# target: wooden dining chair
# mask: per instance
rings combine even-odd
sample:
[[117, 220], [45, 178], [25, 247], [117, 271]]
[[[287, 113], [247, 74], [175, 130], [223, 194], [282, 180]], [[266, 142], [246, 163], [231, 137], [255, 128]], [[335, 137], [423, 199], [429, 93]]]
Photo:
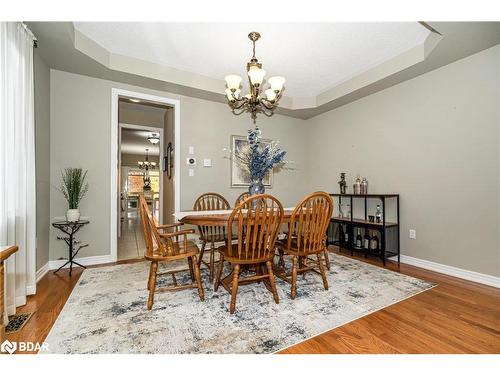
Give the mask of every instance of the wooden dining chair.
[[[201, 253], [199, 259], [198, 268], [200, 268], [202, 261], [209, 269], [209, 279], [211, 283], [213, 281], [215, 270], [215, 262], [214, 258], [215, 254], [215, 243], [226, 241], [227, 237], [226, 228], [219, 226], [198, 226], [199, 234], [199, 239], [202, 243]], [[222, 195], [215, 193], [205, 193], [198, 197], [194, 204], [193, 209], [195, 211], [229, 210], [230, 206], [227, 200]], [[203, 261], [203, 257], [207, 244], [210, 244], [210, 257], [209, 264]]]
[[[328, 289], [325, 267], [322, 259], [322, 255], [328, 263], [326, 244], [326, 231], [330, 221], [333, 210], [333, 202], [328, 193], [322, 192], [315, 192], [302, 200], [296, 207], [292, 213], [288, 227], [288, 234], [286, 239], [277, 242], [277, 248], [281, 252], [292, 256], [292, 266], [291, 275], [287, 275], [283, 268], [282, 272], [277, 272], [276, 275], [291, 284], [291, 298], [295, 299], [297, 291], [297, 275], [312, 271], [320, 274], [322, 278], [325, 290]], [[314, 255], [316, 259], [309, 257]]]
[[[234, 208], [228, 219], [228, 238], [225, 246], [218, 248], [220, 256], [214, 291], [217, 291], [220, 284], [231, 294], [230, 313], [234, 313], [236, 305], [236, 297], [239, 284], [264, 281], [266, 287], [272, 292], [275, 302], [279, 303], [272, 263], [278, 231], [283, 220], [284, 212], [282, 205], [276, 198], [270, 195], [262, 194], [249, 197]], [[256, 274], [240, 280], [240, 268], [253, 266]], [[222, 278], [224, 262], [230, 262], [233, 272]], [[233, 233], [238, 242], [233, 244]], [[253, 207], [250, 211], [246, 207]], [[262, 270], [265, 265], [266, 270]]]
[[[204, 291], [196, 256], [199, 254], [199, 250], [195, 243], [187, 240], [187, 235], [194, 232], [194, 230], [177, 230], [172, 232], [168, 232], [169, 229], [175, 228], [182, 224], [173, 224], [157, 226], [153, 216], [150, 211], [144, 196], [140, 195], [139, 199], [140, 209], [146, 247], [144, 257], [151, 262], [148, 280], [148, 285], [149, 295], [147, 305], [148, 311], [153, 307], [155, 292], [172, 291], [190, 288], [197, 288], [200, 300], [204, 301]], [[158, 273], [158, 264], [161, 262], [170, 262], [182, 259], [187, 259], [189, 268]], [[156, 288], [157, 275], [170, 274], [174, 285], [169, 287]], [[188, 284], [178, 285], [175, 274], [181, 272], [189, 271], [192, 283]], [[159, 232], [163, 229], [163, 233]]]
[[237, 198], [235, 202], [234, 208], [235, 207], [236, 207], [251, 195], [250, 194], [247, 190], [246, 192], [241, 193]]

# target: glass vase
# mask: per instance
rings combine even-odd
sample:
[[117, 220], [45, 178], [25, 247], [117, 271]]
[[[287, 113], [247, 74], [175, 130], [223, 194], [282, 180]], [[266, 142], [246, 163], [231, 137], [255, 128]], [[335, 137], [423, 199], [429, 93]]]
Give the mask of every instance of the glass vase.
[[251, 196], [259, 194], [263, 194], [265, 192], [265, 188], [263, 183], [262, 178], [258, 179], [253, 179], [251, 182], [249, 189], [249, 193]]

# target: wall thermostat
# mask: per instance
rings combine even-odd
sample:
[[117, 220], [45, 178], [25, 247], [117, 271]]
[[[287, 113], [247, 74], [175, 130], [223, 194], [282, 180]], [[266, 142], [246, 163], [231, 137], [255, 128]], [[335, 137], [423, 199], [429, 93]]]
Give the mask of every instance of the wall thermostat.
[[192, 157], [188, 157], [186, 160], [186, 164], [191, 166], [196, 165], [196, 158]]

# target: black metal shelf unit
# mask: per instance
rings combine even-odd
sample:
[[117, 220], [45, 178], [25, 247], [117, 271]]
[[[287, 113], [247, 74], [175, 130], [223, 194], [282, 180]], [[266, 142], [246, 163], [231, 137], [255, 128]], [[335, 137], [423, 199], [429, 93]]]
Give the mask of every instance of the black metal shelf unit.
[[[364, 195], [354, 194], [342, 194], [334, 193], [329, 195], [338, 198], [340, 205], [344, 199], [349, 200], [350, 206], [350, 217], [332, 217], [330, 223], [328, 234], [328, 244], [338, 245], [340, 251], [344, 249], [350, 250], [352, 256], [356, 250], [364, 252], [365, 256], [372, 255], [376, 255], [382, 260], [384, 265], [386, 264], [386, 259], [393, 256], [397, 256], [398, 264], [400, 261], [400, 227], [399, 204], [399, 194], [368, 194]], [[380, 233], [379, 249], [375, 252], [368, 249], [355, 247], [354, 234], [356, 228], [360, 228], [365, 231], [370, 230]], [[368, 199], [377, 199], [381, 201], [382, 215], [382, 222], [378, 223], [369, 221], [368, 218], [367, 205]], [[396, 199], [396, 222], [386, 222], [386, 204], [389, 199]], [[353, 203], [359, 200], [364, 200], [364, 218], [353, 218], [354, 207]], [[335, 228], [341, 225], [345, 226], [348, 240], [341, 243], [340, 239], [335, 236]], [[388, 233], [395, 235], [391, 238], [394, 245], [388, 249], [387, 242]], [[338, 234], [341, 231], [337, 230]]]

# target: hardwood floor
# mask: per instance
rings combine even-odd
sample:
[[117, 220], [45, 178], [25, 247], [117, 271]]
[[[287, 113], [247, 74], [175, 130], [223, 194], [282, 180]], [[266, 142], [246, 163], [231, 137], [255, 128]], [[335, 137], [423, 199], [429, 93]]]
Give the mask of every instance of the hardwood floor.
[[[408, 299], [288, 348], [280, 352], [292, 354], [305, 353], [500, 353], [500, 290], [407, 265], [402, 264], [399, 269], [396, 263], [388, 262], [386, 268], [425, 280], [436, 282], [439, 286]], [[28, 304], [20, 308], [18, 312], [37, 311], [21, 331], [8, 336], [8, 340], [42, 342], [47, 335], [81, 274], [81, 270], [77, 269], [70, 278], [66, 270], [55, 276], [51, 271], [37, 285], [38, 295], [28, 297]], [[361, 257], [353, 256], [357, 259], [381, 266], [377, 260], [366, 260]]]

